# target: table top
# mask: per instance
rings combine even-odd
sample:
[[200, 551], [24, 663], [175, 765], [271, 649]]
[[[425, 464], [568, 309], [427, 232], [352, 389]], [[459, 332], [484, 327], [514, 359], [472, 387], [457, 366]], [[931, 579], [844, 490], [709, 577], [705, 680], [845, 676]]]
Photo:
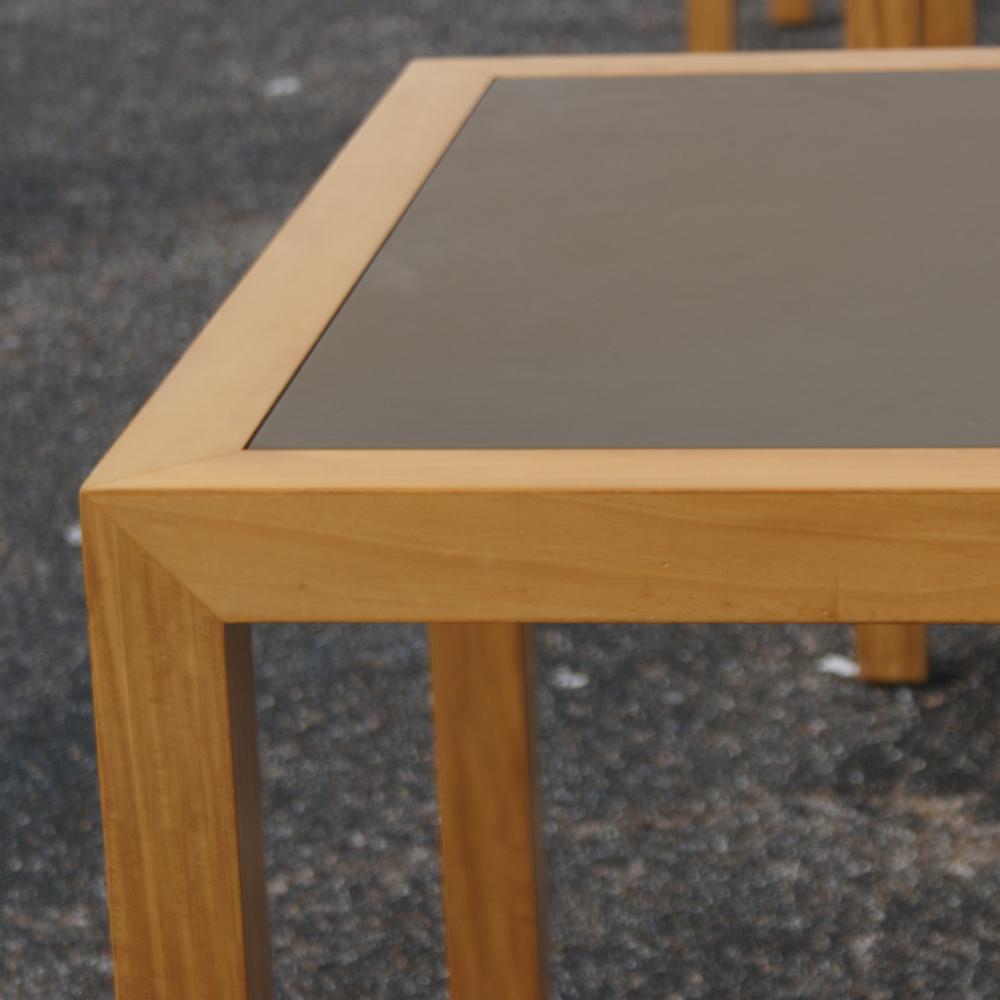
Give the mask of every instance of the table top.
[[943, 73], [895, 72], [650, 77], [499, 79], [491, 84], [258, 431], [251, 448], [824, 448], [1000, 446], [998, 271], [1000, 255], [1000, 73], [974, 70]]
[[883, 51], [501, 57], [417, 61], [406, 68], [91, 475], [80, 495], [89, 588], [126, 566], [138, 579], [159, 568], [184, 612], [228, 623], [268, 621], [695, 621], [994, 622], [1000, 588], [1000, 449], [995, 444], [993, 294], [996, 254], [997, 102], [1000, 49]]

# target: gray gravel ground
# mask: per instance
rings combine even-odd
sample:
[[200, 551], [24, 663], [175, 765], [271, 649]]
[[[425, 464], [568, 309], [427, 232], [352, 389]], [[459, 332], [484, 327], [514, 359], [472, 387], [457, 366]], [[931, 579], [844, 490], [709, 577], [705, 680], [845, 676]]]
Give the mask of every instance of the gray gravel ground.
[[[110, 971], [79, 556], [72, 533], [78, 484], [386, 85], [409, 57], [436, 53], [677, 49], [680, 25], [678, 0], [321, 3], [315, 0], [225, 4], [123, 0], [2, 0], [0, 18], [0, 691], [0, 998], [110, 996]], [[1000, 749], [998, 632], [984, 628], [932, 629], [934, 683], [916, 691], [868, 689], [815, 669], [823, 652], [847, 652], [848, 631], [832, 627], [549, 627], [539, 629], [545, 810], [551, 868], [555, 989], [559, 998], [1000, 997]], [[259, 628], [257, 642], [271, 912], [279, 997], [435, 997], [444, 995], [430, 726], [422, 631], [388, 625]], [[834, 3], [810, 30], [777, 32], [761, 24], [760, 3], [744, 3], [745, 45], [759, 48], [837, 45]], [[980, 41], [1000, 41], [1000, 3], [981, 3]]]

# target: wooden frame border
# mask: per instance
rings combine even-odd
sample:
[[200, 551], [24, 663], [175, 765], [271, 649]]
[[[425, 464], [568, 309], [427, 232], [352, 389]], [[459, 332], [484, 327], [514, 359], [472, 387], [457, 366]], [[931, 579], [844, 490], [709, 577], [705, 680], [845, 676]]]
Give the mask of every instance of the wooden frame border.
[[84, 485], [82, 502], [100, 509], [225, 621], [288, 620], [418, 620], [985, 621], [993, 617], [1000, 590], [1000, 513], [1000, 449], [451, 451], [245, 451], [245, 445], [491, 82], [497, 78], [1000, 69], [1000, 49], [422, 59], [409, 65]]
[[[459, 58], [412, 61], [388, 91], [94, 471], [84, 488], [89, 491], [135, 474], [241, 451], [491, 82], [501, 78], [556, 76], [644, 76], [985, 69], [1000, 69], [1000, 48], [900, 51], [840, 51], [600, 56]], [[240, 347], [241, 367], [231, 365], [229, 352]]]

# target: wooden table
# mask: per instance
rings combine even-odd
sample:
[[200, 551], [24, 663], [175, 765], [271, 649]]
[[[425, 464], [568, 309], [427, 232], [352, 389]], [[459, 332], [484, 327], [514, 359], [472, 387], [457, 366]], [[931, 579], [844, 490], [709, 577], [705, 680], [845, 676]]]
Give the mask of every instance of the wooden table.
[[1000, 54], [987, 50], [427, 60], [409, 66], [96, 470], [81, 494], [95, 702], [116, 981], [119, 998], [265, 998], [271, 993], [249, 622], [418, 621], [430, 623], [448, 949], [453, 998], [531, 1000], [546, 995], [545, 922], [527, 623], [623, 621], [924, 623], [995, 621], [1000, 613], [1000, 416], [996, 298], [1000, 205]]

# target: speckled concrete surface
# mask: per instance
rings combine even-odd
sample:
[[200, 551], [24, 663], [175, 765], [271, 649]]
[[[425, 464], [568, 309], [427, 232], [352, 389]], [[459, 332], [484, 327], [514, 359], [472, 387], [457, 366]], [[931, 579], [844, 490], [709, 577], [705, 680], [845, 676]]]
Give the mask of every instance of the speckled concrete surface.
[[[128, 0], [9, 0], [0, 6], [0, 403], [0, 998], [107, 997], [111, 988], [75, 505], [76, 486], [406, 59], [428, 53], [676, 49], [680, 44], [677, 0], [361, 3], [146, 4]], [[834, 627], [546, 627], [539, 631], [545, 804], [552, 888], [555, 993], [561, 998], [991, 998], [1000, 993], [1000, 632], [985, 627], [932, 630], [934, 683], [918, 691], [868, 689], [816, 669], [824, 652], [847, 652], [848, 632]], [[438, 997], [444, 994], [430, 727], [422, 631], [390, 627], [259, 628], [257, 643], [271, 913], [279, 997]], [[776, 32], [761, 24], [759, 3], [745, 3], [745, 45], [756, 47], [832, 46], [838, 42], [832, 2], [825, 2], [819, 24], [804, 32]], [[982, 41], [1000, 41], [1000, 3], [980, 3]]]

